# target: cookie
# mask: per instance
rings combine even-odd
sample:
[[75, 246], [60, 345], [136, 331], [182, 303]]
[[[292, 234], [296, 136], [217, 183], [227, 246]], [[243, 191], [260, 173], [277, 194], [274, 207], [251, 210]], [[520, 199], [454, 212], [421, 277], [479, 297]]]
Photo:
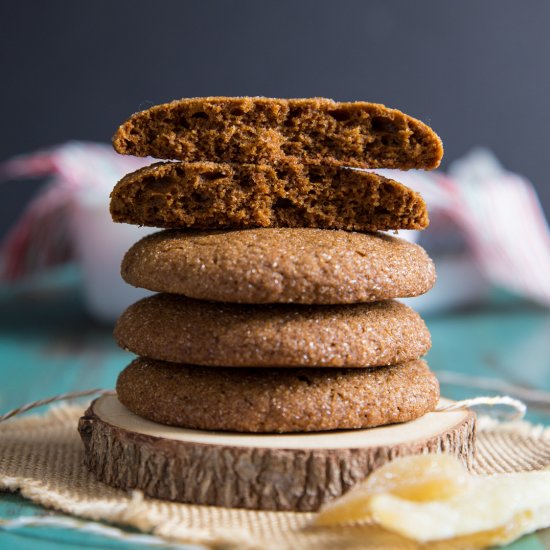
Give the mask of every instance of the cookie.
[[289, 156], [298, 157], [301, 161], [369, 168], [432, 169], [439, 165], [443, 152], [441, 140], [427, 125], [399, 111], [382, 105], [364, 102], [338, 103], [325, 98], [302, 99], [290, 99], [208, 97], [176, 100], [170, 103], [155, 106], [135, 114], [119, 127], [113, 138], [113, 146], [118, 153], [192, 162], [207, 161], [264, 164], [274, 164]]
[[209, 162], [189, 163], [157, 163], [126, 175], [116, 186], [111, 195], [110, 209], [113, 221], [164, 228], [202, 228], [309, 227], [370, 231], [375, 230], [424, 229], [429, 223], [426, 205], [420, 194], [391, 179], [368, 172], [323, 165], [303, 165], [294, 161], [287, 161], [283, 165], [221, 164]]
[[380, 233], [371, 234], [319, 229], [253, 229], [229, 231], [205, 231], [167, 230], [147, 236], [132, 246], [123, 259], [121, 273], [124, 280], [132, 285], [160, 292], [179, 294], [202, 300], [245, 303], [276, 303], [337, 304], [379, 301], [392, 298], [417, 296], [428, 291], [435, 283], [435, 269], [432, 261], [421, 247], [401, 239]]
[[246, 432], [302, 432], [366, 428], [412, 420], [434, 410], [440, 397], [437, 379], [423, 360], [417, 360], [393, 366], [370, 369], [274, 369], [244, 368], [235, 369], [191, 366], [138, 358], [119, 375], [116, 387], [119, 401], [137, 415], [159, 423], [195, 429]]
[[403, 304], [393, 301], [376, 302], [368, 304], [310, 306], [282, 304], [276, 305], [247, 305], [206, 302], [170, 294], [159, 294], [143, 299], [129, 307], [117, 321], [114, 334], [120, 346], [139, 355], [161, 360], [209, 366], [292, 367], [296, 366], [319, 367], [367, 367], [393, 364], [419, 358], [429, 350], [431, 342], [428, 330], [418, 314]]

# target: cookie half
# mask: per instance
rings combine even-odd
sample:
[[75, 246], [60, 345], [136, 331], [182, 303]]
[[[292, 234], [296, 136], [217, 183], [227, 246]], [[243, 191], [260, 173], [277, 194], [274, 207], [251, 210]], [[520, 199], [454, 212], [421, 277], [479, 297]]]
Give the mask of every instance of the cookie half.
[[203, 228], [306, 227], [371, 231], [376, 230], [423, 229], [429, 224], [426, 204], [419, 194], [396, 181], [369, 172], [323, 165], [306, 165], [289, 161], [283, 165], [221, 164], [209, 162], [187, 163], [156, 163], [125, 176], [115, 187], [111, 195], [110, 211], [114, 221], [163, 228]]
[[124, 280], [132, 285], [156, 291], [184, 295], [195, 299], [243, 303], [276, 303], [337, 304], [379, 301], [392, 298], [417, 296], [426, 292], [433, 286], [436, 277], [433, 262], [421, 247], [398, 238], [379, 233], [372, 234], [314, 229], [273, 229], [231, 230], [229, 231], [191, 231], [179, 230], [163, 231], [147, 236], [132, 246], [123, 259], [121, 273]]
[[367, 168], [381, 167], [406, 169], [415, 168], [432, 169], [439, 165], [443, 152], [441, 140], [427, 125], [397, 110], [378, 104], [363, 102], [338, 103], [325, 98], [289, 99], [209, 97], [178, 100], [149, 108], [133, 115], [119, 127], [113, 138], [113, 144], [116, 151], [123, 154], [190, 161], [211, 161], [262, 164], [273, 164], [290, 156], [297, 157], [303, 162], [319, 162]]
[[249, 305], [206, 302], [169, 294], [158, 294], [139, 301], [128, 308], [117, 321], [114, 333], [119, 346], [139, 355], [160, 360], [200, 365], [236, 367], [242, 366], [259, 367], [367, 367], [394, 364], [419, 358], [429, 350], [431, 344], [430, 335], [420, 316], [409, 307], [392, 300], [367, 304], [310, 306], [304, 305]]
[[196, 429], [247, 432], [300, 432], [368, 428], [388, 424], [410, 421], [434, 410], [439, 399], [439, 386], [436, 378], [424, 361], [418, 360], [393, 366], [373, 369], [270, 369], [249, 368], [231, 369], [183, 365], [138, 358], [119, 374], [116, 388], [119, 401], [136, 414], [158, 423]]

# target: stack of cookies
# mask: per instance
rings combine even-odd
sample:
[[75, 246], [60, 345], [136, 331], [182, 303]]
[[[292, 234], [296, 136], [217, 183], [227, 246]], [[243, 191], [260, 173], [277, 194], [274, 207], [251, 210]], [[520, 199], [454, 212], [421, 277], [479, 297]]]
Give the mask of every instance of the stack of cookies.
[[368, 428], [413, 420], [434, 409], [439, 399], [438, 381], [421, 358], [430, 348], [430, 335], [420, 316], [395, 298], [416, 296], [430, 290], [436, 278], [433, 263], [422, 248], [379, 230], [422, 229], [428, 225], [426, 205], [418, 194], [395, 181], [357, 168], [433, 169], [442, 157], [442, 142], [428, 126], [398, 111], [367, 102], [339, 103], [324, 99], [281, 100], [258, 98], [202, 98], [179, 100], [135, 114], [119, 128], [112, 142], [118, 153], [177, 160], [156, 163], [123, 177], [111, 194], [111, 211], [114, 221], [164, 228], [133, 245], [122, 262], [122, 276], [129, 284], [159, 292], [130, 306], [118, 320], [114, 334], [120, 346], [140, 356], [118, 376], [117, 399], [135, 414], [158, 423], [201, 430], [276, 433]]

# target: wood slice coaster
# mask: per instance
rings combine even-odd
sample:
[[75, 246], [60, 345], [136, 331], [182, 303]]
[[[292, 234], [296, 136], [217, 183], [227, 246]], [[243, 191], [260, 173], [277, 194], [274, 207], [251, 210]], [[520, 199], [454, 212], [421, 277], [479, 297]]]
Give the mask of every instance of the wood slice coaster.
[[295, 434], [247, 434], [231, 432], [209, 432], [160, 425], [137, 416], [121, 405], [116, 396], [108, 395], [94, 401], [79, 422], [79, 431], [85, 446], [87, 467], [102, 481], [112, 486], [125, 489], [138, 489], [151, 497], [186, 503], [241, 508], [273, 510], [315, 511], [323, 504], [342, 494], [374, 470], [395, 457], [413, 454], [446, 452], [457, 456], [468, 465], [472, 463], [475, 447], [475, 414], [469, 410], [430, 413], [412, 422], [369, 429]]

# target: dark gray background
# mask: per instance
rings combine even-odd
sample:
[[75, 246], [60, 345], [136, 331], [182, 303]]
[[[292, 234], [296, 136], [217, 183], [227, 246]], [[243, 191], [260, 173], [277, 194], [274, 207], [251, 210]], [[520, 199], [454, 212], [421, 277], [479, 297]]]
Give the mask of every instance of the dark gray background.
[[[339, 100], [365, 100], [384, 103], [428, 122], [442, 136], [446, 150], [444, 165], [479, 144], [492, 148], [508, 168], [526, 175], [536, 184], [546, 209], [550, 213], [550, 187], [546, 184], [550, 139], [550, 3], [546, 0], [419, 0], [275, 0], [171, 0], [146, 2], [141, 0], [47, 1], [18, 0], [3, 3], [0, 39], [1, 82], [0, 91], [0, 159], [72, 139], [108, 141], [117, 125], [131, 113], [151, 104], [181, 97], [209, 95], [261, 95], [277, 97], [327, 96]], [[0, 233], [14, 220], [36, 184], [18, 183], [0, 186]]]

